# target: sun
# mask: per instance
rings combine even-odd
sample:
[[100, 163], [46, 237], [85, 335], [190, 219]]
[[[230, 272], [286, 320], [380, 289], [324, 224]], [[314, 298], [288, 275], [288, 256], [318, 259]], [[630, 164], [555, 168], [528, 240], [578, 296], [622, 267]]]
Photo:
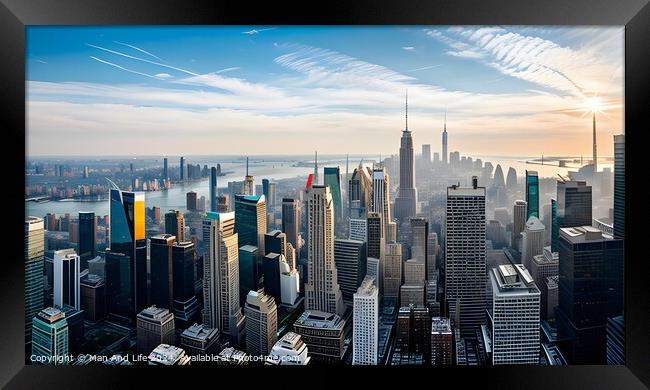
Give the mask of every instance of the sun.
[[591, 112], [600, 112], [600, 108], [602, 107], [602, 103], [600, 101], [597, 97], [593, 97], [586, 100], [585, 103], [586, 108]]

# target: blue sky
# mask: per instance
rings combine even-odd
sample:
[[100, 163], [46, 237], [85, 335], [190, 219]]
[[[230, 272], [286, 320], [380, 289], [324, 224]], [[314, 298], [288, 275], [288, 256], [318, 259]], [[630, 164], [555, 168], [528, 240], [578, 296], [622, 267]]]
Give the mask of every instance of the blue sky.
[[27, 27], [28, 154], [32, 155], [199, 154], [293, 154], [316, 149], [323, 153], [395, 153], [399, 144], [399, 131], [403, 128], [404, 94], [409, 89], [409, 128], [414, 131], [415, 148], [426, 142], [439, 151], [443, 113], [447, 112], [451, 150], [477, 154], [525, 155], [580, 154], [590, 151], [590, 122], [583, 111], [585, 100], [595, 95], [603, 103], [599, 121], [601, 150], [611, 150], [611, 134], [622, 133], [623, 28], [593, 28], [489, 27], [401, 27], [181, 26], [175, 27]]

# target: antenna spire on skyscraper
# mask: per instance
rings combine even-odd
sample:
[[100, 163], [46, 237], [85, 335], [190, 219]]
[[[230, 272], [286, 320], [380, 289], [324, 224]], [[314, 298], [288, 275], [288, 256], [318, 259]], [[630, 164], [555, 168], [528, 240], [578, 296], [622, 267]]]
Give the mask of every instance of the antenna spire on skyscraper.
[[405, 131], [408, 131], [408, 89], [406, 89], [406, 94], [405, 111]]
[[444, 119], [444, 131], [446, 131], [446, 110], [445, 108]]
[[250, 158], [246, 157], [246, 176], [249, 176], [249, 159]]

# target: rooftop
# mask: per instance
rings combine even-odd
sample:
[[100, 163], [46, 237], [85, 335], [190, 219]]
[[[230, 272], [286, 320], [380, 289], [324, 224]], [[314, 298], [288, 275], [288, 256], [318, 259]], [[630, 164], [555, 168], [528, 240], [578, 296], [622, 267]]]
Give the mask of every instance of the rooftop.
[[148, 358], [151, 361], [160, 364], [168, 365], [172, 365], [182, 357], [186, 352], [182, 349], [171, 345], [165, 344], [160, 344], [152, 351]]
[[497, 268], [493, 268], [490, 272], [490, 281], [492, 284], [492, 288], [493, 294], [498, 295], [534, 294], [539, 294], [539, 290], [535, 284], [527, 269], [523, 265], [519, 264], [509, 265], [501, 265]]
[[205, 340], [210, 339], [216, 336], [218, 332], [217, 329], [205, 327], [203, 324], [196, 323], [182, 332], [182, 337]]
[[39, 312], [38, 315], [39, 317], [48, 322], [51, 323], [55, 322], [61, 319], [65, 318], [65, 313], [61, 310], [57, 308], [51, 307], [47, 307]]
[[168, 309], [164, 308], [159, 308], [154, 305], [142, 310], [137, 316], [141, 318], [146, 319], [161, 320], [170, 315], [173, 316]]
[[451, 328], [450, 319], [446, 318], [438, 317], [433, 317], [431, 321], [431, 333], [434, 334], [438, 334], [447, 333], [451, 334]]
[[371, 276], [366, 276], [362, 282], [354, 296], [370, 296], [374, 294], [378, 291], [376, 284], [376, 278]]
[[246, 245], [239, 247], [240, 252], [241, 251], [243, 250], [243, 251], [252, 253], [258, 250], [258, 247], [250, 245]]
[[346, 322], [338, 315], [314, 310], [310, 311], [306, 311], [295, 321], [294, 325], [316, 328], [338, 330], [342, 331]]
[[527, 220], [526, 225], [526, 229], [530, 231], [540, 231], [545, 230], [545, 226], [544, 225], [537, 217], [533, 216], [532, 216]]
[[614, 238], [610, 235], [609, 235], [594, 227], [586, 225], [588, 226], [560, 228], [560, 236], [563, 237], [570, 242], [574, 244], [587, 242], [592, 241], [600, 241], [611, 240]]

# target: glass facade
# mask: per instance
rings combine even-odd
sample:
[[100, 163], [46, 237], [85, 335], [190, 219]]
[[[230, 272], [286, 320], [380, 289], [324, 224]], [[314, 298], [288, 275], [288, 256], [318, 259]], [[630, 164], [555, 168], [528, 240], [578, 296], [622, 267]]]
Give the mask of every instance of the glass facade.
[[94, 212], [79, 212], [79, 248], [78, 252], [81, 260], [81, 270], [88, 269], [87, 262], [96, 256], [96, 251], [95, 247], [96, 239], [96, 221]]
[[340, 172], [339, 167], [324, 167], [324, 184], [330, 188], [330, 191], [334, 205], [335, 226], [337, 226], [342, 217], [342, 200], [341, 195], [340, 176]]
[[614, 202], [613, 219], [614, 237], [618, 239], [624, 239], [625, 223], [625, 135], [614, 135], [614, 142]]
[[[147, 306], [147, 275], [146, 252], [145, 223], [145, 195], [141, 192], [126, 192], [115, 189], [110, 189], [110, 252], [122, 253], [129, 258], [129, 281], [128, 292], [132, 306], [131, 317], [135, 320], [135, 315]], [[126, 288], [122, 283], [123, 277], [116, 285]], [[120, 273], [124, 270], [120, 266]], [[126, 290], [119, 293], [126, 294]]]
[[28, 344], [31, 340], [32, 332], [32, 320], [39, 312], [43, 307], [44, 298], [43, 293], [44, 252], [45, 238], [44, 223], [43, 219], [34, 217], [29, 217], [25, 222], [25, 320], [26, 340]]
[[551, 223], [552, 221], [551, 228], [551, 252], [557, 252], [558, 250], [559, 231], [559, 227], [557, 215], [557, 199], [551, 199]]
[[539, 218], [539, 184], [537, 172], [531, 171], [526, 170], [526, 193], [527, 211], [527, 215], [526, 220], [532, 216]]
[[239, 234], [239, 246], [248, 245], [256, 246], [260, 249], [260, 253], [263, 254], [264, 239], [263, 236], [266, 232], [266, 208], [264, 196], [244, 195], [235, 195], [235, 232]]
[[240, 305], [244, 305], [248, 291], [257, 291], [258, 283], [257, 261], [258, 255], [258, 248], [255, 246], [247, 245], [239, 247], [239, 267], [240, 301]]

